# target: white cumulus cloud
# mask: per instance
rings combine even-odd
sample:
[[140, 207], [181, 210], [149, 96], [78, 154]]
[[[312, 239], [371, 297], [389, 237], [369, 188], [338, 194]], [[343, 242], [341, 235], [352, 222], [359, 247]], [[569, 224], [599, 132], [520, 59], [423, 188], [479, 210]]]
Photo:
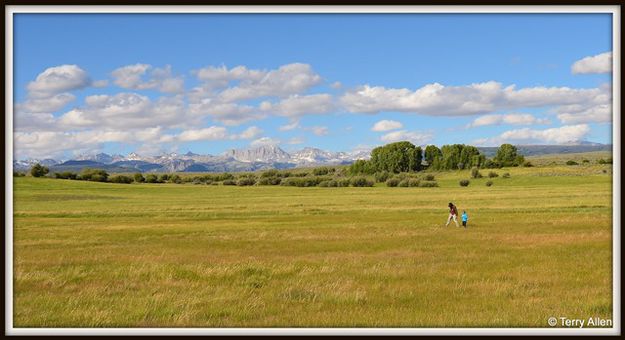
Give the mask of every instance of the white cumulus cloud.
[[509, 114], [497, 114], [487, 115], [481, 116], [475, 119], [468, 127], [475, 127], [491, 125], [498, 125], [502, 124], [519, 125], [547, 124], [550, 123], [548, 119], [537, 118], [531, 114], [515, 113]]
[[[167, 65], [163, 68], [154, 68], [148, 64], [136, 64], [134, 65], [128, 65], [114, 70], [111, 74], [114, 79], [115, 84], [123, 88], [135, 90], [155, 89], [161, 92], [170, 93], [180, 93], [184, 91], [184, 81], [182, 77], [172, 75], [171, 65]], [[144, 77], [150, 69], [151, 71], [148, 77]]]
[[84, 88], [90, 85], [91, 81], [86, 71], [85, 71], [76, 65], [60, 65], [62, 66], [50, 67], [36, 77], [36, 79], [27, 85], [28, 96], [32, 98], [48, 98], [60, 93]]
[[74, 109], [62, 115], [59, 120], [61, 126], [69, 128], [114, 128], [125, 129], [147, 127], [153, 127], [159, 125], [171, 126], [185, 122], [185, 106], [181, 97], [162, 97], [154, 102], [147, 97], [133, 93], [119, 93], [114, 95], [98, 95], [88, 96], [85, 100], [85, 106]]
[[397, 129], [401, 129], [404, 125], [400, 122], [391, 120], [383, 120], [376, 122], [371, 129], [372, 131], [381, 132]]
[[396, 142], [403, 141], [409, 141], [417, 145], [425, 145], [433, 137], [429, 134], [416, 131], [399, 130], [385, 134], [385, 135], [381, 136], [380, 140], [386, 143]]
[[249, 146], [256, 147], [268, 145], [275, 145], [280, 144], [280, 140], [269, 137], [262, 137], [251, 142]]
[[273, 103], [266, 101], [261, 103], [260, 108], [263, 111], [272, 113], [276, 115], [288, 117], [297, 117], [310, 114], [326, 114], [334, 109], [333, 97], [328, 94], [314, 94], [312, 95], [293, 95], [286, 98], [277, 103]]
[[573, 74], [581, 74], [604, 73], [608, 73], [612, 72], [612, 52], [606, 52], [593, 56], [589, 56], [577, 61], [572, 65], [571, 69]]
[[579, 142], [590, 132], [590, 127], [586, 124], [579, 124], [575, 125], [567, 125], [556, 128], [552, 128], [543, 130], [539, 130], [527, 128], [518, 129], [506, 131], [496, 137], [490, 138], [482, 138], [473, 142], [478, 145], [498, 145], [503, 143], [524, 144], [565, 144]]
[[351, 112], [370, 113], [378, 113], [384, 111], [408, 112], [434, 116], [459, 116], [491, 113], [498, 110], [528, 107], [537, 107], [586, 103], [593, 101], [602, 94], [602, 90], [597, 88], [587, 89], [574, 89], [566, 87], [538, 87], [517, 89], [514, 85], [503, 87], [501, 83], [492, 81], [484, 83], [479, 83], [462, 86], [446, 86], [436, 83], [426, 85], [414, 91], [407, 89], [388, 89], [384, 87], [373, 87], [366, 85], [347, 92], [341, 97], [341, 101], [345, 108]]
[[219, 140], [226, 139], [228, 135], [225, 127], [212, 126], [207, 128], [199, 129], [188, 130], [184, 131], [177, 136], [180, 141], [187, 141], [210, 140]]

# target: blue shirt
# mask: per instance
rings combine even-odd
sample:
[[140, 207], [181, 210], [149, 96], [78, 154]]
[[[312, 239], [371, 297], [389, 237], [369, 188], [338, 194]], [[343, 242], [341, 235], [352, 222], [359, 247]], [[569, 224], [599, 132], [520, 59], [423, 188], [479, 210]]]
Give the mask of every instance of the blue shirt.
[[461, 217], [463, 222], [469, 221], [468, 220], [468, 215], [465, 213], [463, 213]]

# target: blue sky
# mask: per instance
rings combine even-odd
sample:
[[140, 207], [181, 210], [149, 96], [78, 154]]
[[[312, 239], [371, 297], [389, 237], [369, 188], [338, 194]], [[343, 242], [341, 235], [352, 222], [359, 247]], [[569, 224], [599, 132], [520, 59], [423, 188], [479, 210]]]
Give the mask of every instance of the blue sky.
[[276, 143], [287, 151], [309, 146], [335, 151], [374, 146], [403, 139], [422, 145], [458, 143], [492, 145], [508, 142], [519, 144], [556, 144], [579, 140], [607, 143], [611, 142], [611, 14], [167, 14], [16, 14], [14, 18], [14, 46], [15, 148], [17, 157], [70, 157], [75, 153], [107, 152], [125, 154], [134, 151], [147, 154], [175, 151], [218, 154], [228, 149]]

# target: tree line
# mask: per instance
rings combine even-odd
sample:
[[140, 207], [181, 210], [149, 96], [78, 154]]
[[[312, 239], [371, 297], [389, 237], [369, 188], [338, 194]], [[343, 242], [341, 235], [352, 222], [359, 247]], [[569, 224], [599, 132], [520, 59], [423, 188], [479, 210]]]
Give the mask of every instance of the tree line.
[[372, 150], [370, 160], [358, 160], [349, 167], [351, 174], [372, 174], [384, 171], [392, 173], [417, 172], [427, 169], [434, 170], [458, 170], [476, 168], [497, 168], [515, 166], [531, 166], [531, 163], [525, 161], [524, 156], [518, 154], [517, 148], [510, 144], [502, 144], [493, 158], [489, 159], [474, 146], [461, 144], [444, 145], [440, 148], [434, 145], [429, 145], [424, 149], [407, 141], [402, 141], [381, 146]]

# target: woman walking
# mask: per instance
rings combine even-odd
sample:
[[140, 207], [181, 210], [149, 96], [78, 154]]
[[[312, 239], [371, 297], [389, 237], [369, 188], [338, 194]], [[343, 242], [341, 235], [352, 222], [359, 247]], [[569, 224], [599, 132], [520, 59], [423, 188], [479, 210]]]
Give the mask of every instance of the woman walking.
[[449, 202], [448, 206], [450, 210], [449, 216], [447, 222], [445, 226], [447, 227], [452, 219], [455, 223], [458, 228], [459, 226], [457, 219], [458, 211], [456, 207], [453, 203]]

